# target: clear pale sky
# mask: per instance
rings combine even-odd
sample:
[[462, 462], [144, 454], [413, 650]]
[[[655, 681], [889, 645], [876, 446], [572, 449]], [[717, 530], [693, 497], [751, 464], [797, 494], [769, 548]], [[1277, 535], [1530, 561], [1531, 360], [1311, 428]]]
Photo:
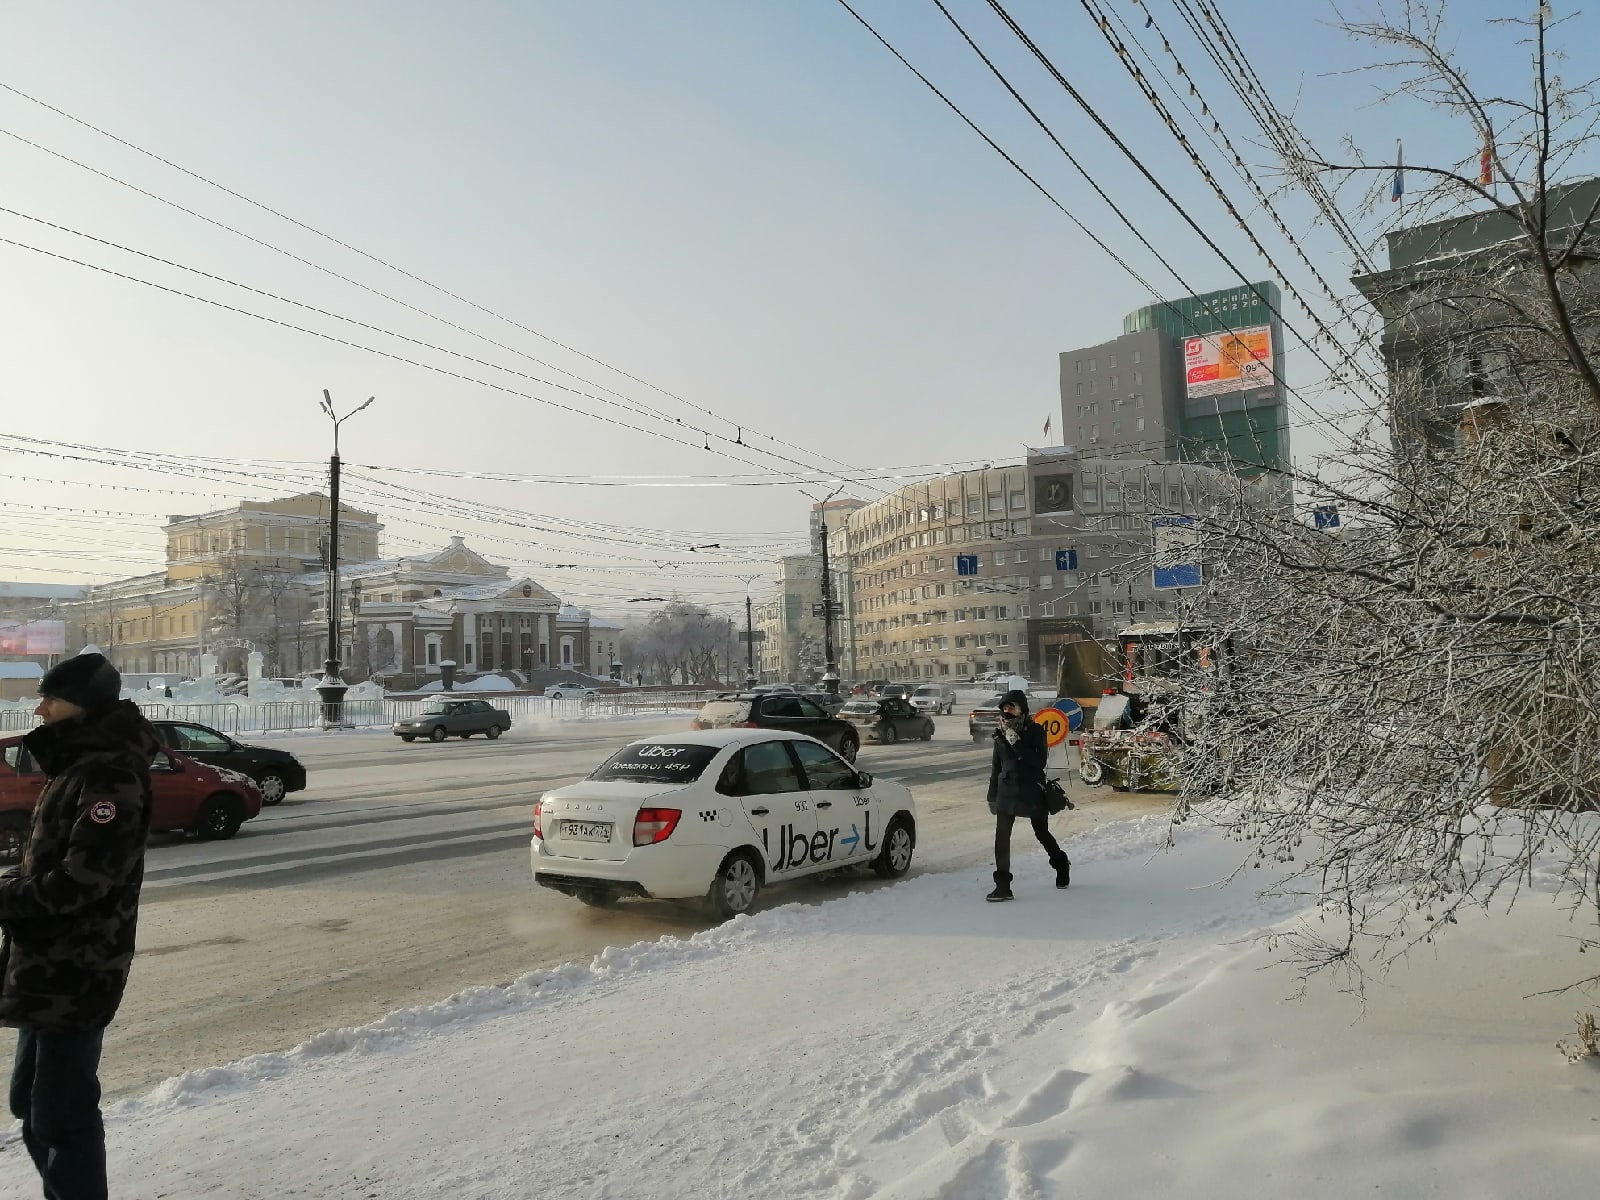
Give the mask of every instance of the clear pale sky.
[[[608, 0], [549, 2], [0, 3], [0, 81], [691, 402], [688, 407], [223, 194], [8, 91], [0, 91], [0, 206], [600, 396], [598, 389], [516, 356], [532, 355], [718, 435], [735, 431], [700, 409], [790, 443], [782, 454], [867, 467], [1015, 460], [1059, 408], [1056, 353], [1117, 335], [1123, 313], [1154, 299], [1037, 194], [831, 0]], [[162, 474], [27, 453], [0, 438], [0, 580], [75, 583], [158, 569], [163, 517], [316, 486], [331, 440], [317, 400], [328, 387], [341, 411], [374, 394], [375, 404], [344, 427], [348, 464], [565, 476], [773, 474], [793, 467], [717, 443], [746, 462], [698, 449], [705, 439], [494, 368], [456, 361], [0, 212], [0, 235], [648, 428], [643, 432], [570, 413], [0, 244], [0, 406], [5, 434], [175, 457], [287, 461], [248, 478]], [[602, 488], [389, 474], [411, 503], [380, 500], [353, 478], [351, 501], [379, 509], [391, 554], [441, 546], [451, 533], [577, 602], [615, 611], [625, 596], [677, 592], [718, 603], [745, 594], [731, 575], [767, 571], [774, 553], [802, 547], [807, 500], [798, 487]], [[1408, 108], [1376, 105], [1376, 79], [1347, 72], [1371, 55], [1336, 31], [1324, 0], [1218, 0], [1276, 100], [1328, 151], [1346, 134], [1379, 159], [1404, 135], [1409, 159], [1459, 160], [1474, 152], [1470, 130]], [[1181, 293], [1004, 93], [930, 3], [863, 0], [858, 9], [1167, 296]], [[1269, 276], [1142, 100], [1078, 3], [1016, 0], [1012, 14], [1255, 279]], [[1181, 272], [1203, 290], [1240, 282], [1189, 234], [978, 0], [949, 5]], [[1484, 20], [1534, 8], [1475, 0], [1451, 5], [1453, 35], [1488, 83], [1524, 86], [1528, 53]], [[23, 144], [20, 136], [494, 339], [494, 347]], [[1220, 118], [1259, 165], [1261, 140], [1166, 0], [1148, 0]], [[512, 507], [561, 534], [461, 516], [420, 493]], [[1345, 286], [1349, 256], [1314, 230], [1305, 242], [1331, 280]], [[1592, 21], [1558, 31], [1579, 58], [1571, 74], [1592, 74]], [[1315, 364], [1296, 353], [1290, 374], [1317, 401]], [[1146, 38], [1141, 10], [1125, 0], [1105, 1]], [[1306, 231], [1308, 208], [1292, 197], [1283, 210]], [[688, 546], [740, 547], [732, 561]]]

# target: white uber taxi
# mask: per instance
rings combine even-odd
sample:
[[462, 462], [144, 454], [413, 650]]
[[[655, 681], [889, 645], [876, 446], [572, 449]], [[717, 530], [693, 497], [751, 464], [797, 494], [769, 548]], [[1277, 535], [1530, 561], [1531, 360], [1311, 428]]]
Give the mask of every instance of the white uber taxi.
[[862, 864], [890, 879], [907, 873], [916, 840], [916, 811], [910, 791], [900, 784], [874, 780], [818, 741], [804, 735], [767, 729], [717, 729], [656, 736], [624, 746], [581, 782], [545, 793], [535, 807], [531, 859], [535, 882], [594, 905], [608, 905], [625, 896], [677, 899], [703, 898], [716, 916], [729, 917], [749, 910], [763, 886]]

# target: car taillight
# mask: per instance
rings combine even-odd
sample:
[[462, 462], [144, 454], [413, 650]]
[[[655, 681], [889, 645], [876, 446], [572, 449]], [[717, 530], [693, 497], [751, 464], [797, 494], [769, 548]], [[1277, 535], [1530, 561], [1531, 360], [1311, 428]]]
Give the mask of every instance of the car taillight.
[[662, 808], [640, 808], [635, 820], [633, 835], [633, 845], [640, 846], [654, 844], [666, 840], [674, 830], [681, 816], [681, 810]]
[[533, 811], [533, 828], [534, 836], [541, 839], [543, 838], [542, 829], [542, 800], [535, 804]]
[[754, 721], [735, 722], [731, 727], [738, 728], [760, 728]]

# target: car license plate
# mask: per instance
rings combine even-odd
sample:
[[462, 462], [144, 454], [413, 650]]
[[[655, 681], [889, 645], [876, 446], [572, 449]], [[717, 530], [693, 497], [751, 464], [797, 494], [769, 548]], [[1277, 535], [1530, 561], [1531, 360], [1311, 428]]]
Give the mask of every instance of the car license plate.
[[591, 822], [564, 820], [561, 823], [562, 836], [573, 840], [597, 842], [607, 842], [611, 841], [612, 824], [608, 822]]

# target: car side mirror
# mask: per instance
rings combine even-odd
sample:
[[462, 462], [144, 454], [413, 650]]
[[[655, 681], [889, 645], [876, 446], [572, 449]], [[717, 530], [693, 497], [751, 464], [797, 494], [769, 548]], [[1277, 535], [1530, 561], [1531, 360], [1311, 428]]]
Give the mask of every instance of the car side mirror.
[[870, 773], [864, 772], [860, 772], [857, 776], [857, 781], [856, 786], [862, 788], [866, 788], [871, 786], [873, 782], [873, 777]]

